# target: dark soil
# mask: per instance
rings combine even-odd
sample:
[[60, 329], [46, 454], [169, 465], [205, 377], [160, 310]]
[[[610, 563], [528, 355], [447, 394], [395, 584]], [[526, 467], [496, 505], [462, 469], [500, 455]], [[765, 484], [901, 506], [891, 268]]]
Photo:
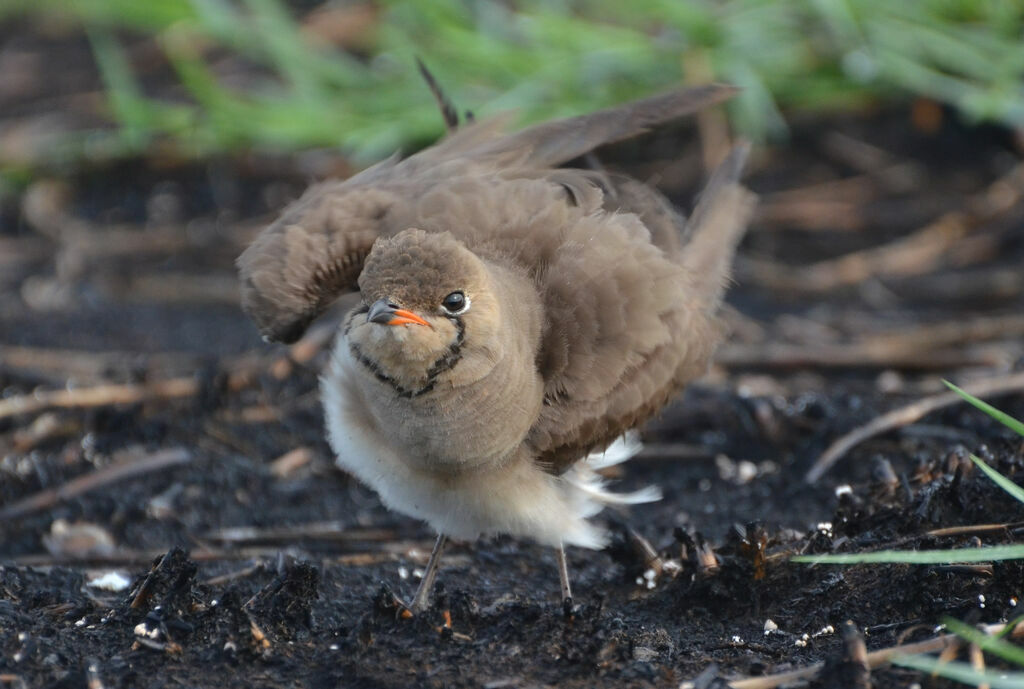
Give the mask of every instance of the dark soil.
[[[0, 687], [674, 687], [700, 676], [699, 687], [725, 686], [713, 679], [772, 673], [826, 661], [826, 671], [809, 686], [852, 686], [858, 669], [844, 661], [841, 625], [852, 619], [870, 650], [932, 637], [945, 616], [986, 623], [1013, 618], [1024, 587], [1024, 566], [1015, 560], [978, 568], [904, 565], [814, 566], [790, 562], [790, 554], [1011, 543], [1018, 539], [1024, 509], [978, 472], [966, 457], [973, 451], [1019, 482], [1024, 456], [1020, 438], [963, 404], [858, 445], [819, 483], [807, 485], [802, 476], [832, 440], [888, 410], [941, 390], [940, 379], [969, 380], [1021, 368], [1020, 333], [968, 336], [948, 347], [921, 345], [919, 357], [837, 363], [750, 357], [782, 343], [814, 350], [941, 323], [956, 325], [1019, 314], [1024, 306], [1022, 204], [991, 214], [931, 261], [875, 271], [846, 285], [812, 288], [770, 277], [908, 236], [948, 213], [976, 213], [978, 196], [1018, 160], [1008, 132], [963, 126], [947, 115], [933, 132], [915, 128], [907, 110], [797, 121], [791, 142], [765, 151], [754, 164], [749, 184], [763, 195], [762, 215], [742, 248], [729, 308], [734, 333], [719, 365], [645, 430], [646, 453], [624, 467], [621, 488], [658, 483], [666, 496], [660, 503], [602, 516], [617, 535], [611, 549], [568, 553], [578, 608], [563, 618], [553, 551], [502, 538], [451, 547], [444, 561], [434, 609], [411, 621], [399, 616], [394, 596], [410, 597], [433, 540], [425, 526], [386, 512], [371, 492], [333, 467], [322, 429], [315, 381], [324, 356], [265, 346], [237, 306], [232, 261], [253, 234], [303, 183], [302, 168], [255, 158], [186, 164], [152, 159], [80, 171], [59, 182], [40, 178], [7, 198], [0, 219], [0, 389], [5, 400], [42, 390], [194, 379], [198, 386], [185, 397], [23, 413], [0, 420]], [[684, 206], [699, 186], [693, 131], [681, 127], [603, 153], [603, 161], [659, 183]], [[179, 447], [183, 461], [68, 497], [59, 490], [70, 480]], [[650, 579], [632, 531], [679, 568]], [[875, 687], [903, 687], [921, 679], [917, 673], [888, 666], [871, 672]], [[993, 522], [1009, 526], [975, 535], [928, 536], [936, 528]], [[121, 572], [132, 584], [115, 593], [90, 583], [107, 572]], [[1024, 419], [1024, 396], [999, 398], [1002, 409]], [[291, 469], [275, 459], [303, 447]], [[33, 509], [18, 501], [54, 489]]]

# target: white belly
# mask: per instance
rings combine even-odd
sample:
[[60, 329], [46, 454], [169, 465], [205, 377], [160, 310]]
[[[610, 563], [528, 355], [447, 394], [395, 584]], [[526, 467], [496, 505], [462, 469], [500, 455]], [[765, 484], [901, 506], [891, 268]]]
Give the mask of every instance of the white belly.
[[321, 382], [328, 438], [340, 466], [374, 489], [389, 509], [426, 521], [439, 532], [457, 539], [472, 540], [482, 535], [504, 533], [556, 546], [561, 542], [591, 548], [603, 547], [607, 539], [605, 531], [586, 521], [608, 502], [642, 502], [658, 498], [654, 490], [619, 496], [602, 491], [600, 479], [581, 461], [574, 470], [558, 478], [543, 471], [522, 451], [500, 464], [489, 464], [465, 469], [425, 466], [420, 458], [409, 456], [375, 421], [372, 404], [358, 377], [367, 375], [351, 357], [341, 337]]

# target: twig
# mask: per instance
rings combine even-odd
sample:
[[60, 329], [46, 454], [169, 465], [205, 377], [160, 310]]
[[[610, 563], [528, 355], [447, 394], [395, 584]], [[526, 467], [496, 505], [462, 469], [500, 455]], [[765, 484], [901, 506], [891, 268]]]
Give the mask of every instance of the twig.
[[77, 420], [63, 419], [55, 413], [45, 413], [36, 418], [28, 427], [16, 430], [12, 435], [12, 448], [15, 453], [24, 454], [46, 441], [61, 436], [75, 435], [81, 431], [81, 424]]
[[915, 351], [919, 353], [924, 349], [933, 350], [941, 347], [1008, 338], [1024, 338], [1024, 315], [1011, 314], [1006, 316], [982, 318], [965, 321], [953, 321], [920, 326], [905, 331], [875, 334], [867, 337], [862, 341], [863, 345], [873, 349], [906, 352]]
[[936, 529], [925, 532], [924, 536], [931, 537], [946, 537], [989, 532], [994, 531], [1003, 531], [1012, 529], [1017, 527], [1024, 526], [1024, 522], [1014, 522], [1010, 523], [986, 524], [955, 526]]
[[271, 473], [277, 478], [285, 478], [312, 461], [314, 454], [311, 448], [305, 446], [301, 446], [286, 453], [271, 462], [269, 466]]
[[20, 414], [31, 414], [51, 407], [82, 408], [135, 403], [150, 399], [169, 399], [193, 396], [199, 391], [199, 382], [193, 377], [171, 379], [142, 384], [109, 384], [66, 390], [46, 390], [0, 400], [0, 419]]
[[852, 231], [863, 229], [869, 222], [863, 211], [878, 195], [880, 185], [888, 192], [894, 187], [917, 187], [920, 166], [916, 163], [904, 162], [894, 164], [872, 173], [814, 183], [805, 186], [764, 194], [758, 207], [757, 218], [759, 229]]
[[203, 275], [163, 272], [133, 276], [124, 281], [96, 281], [96, 288], [105, 298], [115, 303], [218, 303], [234, 305], [239, 303], [238, 280], [233, 274], [221, 273]]
[[248, 576], [264, 569], [263, 563], [257, 563], [232, 572], [217, 576], [211, 577], [200, 582], [203, 586], [219, 586]]
[[[35, 553], [8, 558], [0, 558], [3, 563], [19, 567], [94, 566], [121, 567], [149, 566], [155, 558], [167, 553], [167, 548], [149, 550], [119, 549], [111, 553], [77, 556], [66, 554]], [[280, 546], [266, 547], [230, 548], [205, 548], [194, 550], [188, 555], [193, 561], [202, 562], [237, 561], [256, 559], [274, 559], [282, 553]], [[395, 551], [382, 551], [347, 553], [330, 556], [329, 562], [345, 566], [369, 566], [396, 560], [406, 555], [396, 547]], [[426, 556], [419, 558], [409, 558], [425, 562]]]
[[[953, 634], [947, 634], [932, 639], [900, 645], [867, 653], [866, 660], [869, 668], [874, 669], [886, 664], [895, 656], [942, 651], [951, 645], [959, 642], [959, 637]], [[762, 677], [752, 677], [729, 681], [729, 686], [733, 689], [773, 689], [800, 680], [812, 678], [817, 675], [824, 666], [822, 661], [801, 669]], [[997, 634], [1005, 628], [1006, 624], [983, 625], [983, 631], [988, 634]], [[685, 689], [689, 683], [683, 683], [679, 689]]]
[[848, 344], [815, 344], [811, 345], [760, 343], [753, 344], [731, 343], [722, 347], [715, 358], [717, 364], [732, 367], [755, 367], [792, 368], [808, 366], [838, 368], [888, 368], [920, 370], [929, 370], [981, 366], [991, 367], [1005, 363], [1001, 357], [989, 352], [966, 352], [959, 350], [937, 351], [905, 350], [900, 347], [889, 348], [885, 343], [859, 342]]
[[[982, 675], [985, 671], [985, 664], [982, 651], [979, 645], [975, 643], [971, 643], [968, 648], [968, 654], [971, 666]], [[977, 685], [977, 689], [990, 689], [989, 682], [982, 682]]]
[[656, 575], [660, 575], [664, 568], [664, 561], [648, 540], [631, 527], [627, 527], [627, 538], [633, 547], [634, 551], [643, 563], [645, 570], [649, 569], [654, 570]]
[[102, 353], [78, 350], [4, 345], [0, 347], [0, 369], [16, 372], [25, 371], [64, 379], [71, 377], [82, 379], [97, 380], [111, 371], [137, 369], [141, 363], [147, 370], [194, 370], [201, 359], [199, 355], [181, 352], [149, 354], [127, 351], [106, 351]]
[[[164, 400], [194, 396], [201, 391], [201, 384], [194, 376], [165, 379], [136, 384], [101, 384], [89, 387], [57, 390], [37, 390], [31, 393], [0, 400], [0, 419], [16, 415], [35, 413], [52, 407], [65, 408], [86, 408], [128, 404], [160, 399]], [[260, 360], [246, 357], [238, 359], [228, 377], [227, 387], [231, 390], [239, 390], [251, 384], [256, 378]]]
[[844, 661], [856, 667], [856, 675], [854, 679], [853, 689], [871, 689], [872, 684], [870, 678], [871, 670], [864, 640], [856, 624], [848, 619], [841, 627], [841, 633], [844, 645]]
[[713, 458], [716, 452], [706, 447], [687, 443], [649, 443], [645, 442], [641, 450], [633, 459], [638, 460], [657, 460], [702, 459]]
[[[891, 411], [854, 430], [840, 438], [827, 448], [807, 473], [804, 480], [808, 483], [814, 483], [853, 447], [867, 439], [896, 428], [912, 423], [933, 411], [964, 401], [957, 393], [949, 392], [924, 398], [906, 406]], [[977, 397], [1000, 395], [1024, 390], [1024, 372], [1009, 375], [973, 381], [960, 386], [967, 393]]]
[[972, 225], [964, 213], [950, 211], [923, 228], [896, 240], [868, 249], [855, 251], [835, 259], [825, 260], [803, 267], [783, 266], [770, 262], [745, 258], [743, 264], [749, 269], [753, 279], [772, 288], [791, 291], [804, 291], [819, 292], [859, 283], [874, 275], [914, 275], [928, 272], [936, 267], [945, 253], [967, 234]]
[[390, 529], [370, 528], [350, 528], [339, 522], [329, 521], [263, 529], [255, 527], [231, 527], [208, 532], [201, 537], [205, 540], [227, 543], [244, 543], [293, 542], [300, 539], [346, 542], [376, 542], [387, 543], [394, 542], [397, 537], [396, 532]]
[[[731, 147], [729, 141], [728, 124], [721, 108], [707, 108], [699, 111], [696, 115], [704, 169], [709, 172], [715, 169], [728, 153]], [[683, 66], [686, 82], [690, 85], [706, 84], [715, 81], [715, 76], [707, 50], [697, 49], [686, 54], [683, 59]]]
[[933, 270], [950, 249], [957, 244], [974, 228], [1008, 211], [1019, 203], [1024, 192], [1024, 164], [1017, 166], [1010, 172], [967, 200], [967, 211], [947, 212], [921, 229], [891, 242], [868, 249], [855, 251], [835, 259], [822, 261], [802, 267], [781, 266], [769, 261], [745, 259], [741, 262], [754, 278], [764, 284], [779, 289], [795, 291], [824, 291], [843, 286], [854, 285], [876, 275], [894, 276], [919, 275]]
[[109, 466], [71, 480], [56, 488], [47, 489], [0, 509], [0, 520], [18, 518], [53, 506], [63, 501], [71, 499], [105, 486], [124, 480], [189, 462], [192, 458], [191, 453], [184, 448], [170, 448], [153, 453], [135, 461], [125, 462]]

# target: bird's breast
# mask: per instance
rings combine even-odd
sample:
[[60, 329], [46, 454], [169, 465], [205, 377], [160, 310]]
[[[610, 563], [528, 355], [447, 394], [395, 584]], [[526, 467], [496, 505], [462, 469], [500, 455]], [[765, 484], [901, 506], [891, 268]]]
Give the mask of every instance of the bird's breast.
[[540, 380], [532, 366], [519, 367], [509, 360], [500, 360], [491, 367], [488, 374], [465, 385], [452, 384], [458, 367], [452, 369], [452, 376], [443, 375], [428, 389], [409, 395], [397, 389], [370, 367], [361, 362], [342, 338], [335, 347], [334, 356], [351, 375], [325, 381], [325, 385], [356, 386], [347, 396], [358, 396], [365, 404], [368, 417], [399, 456], [417, 468], [454, 473], [504, 461], [519, 448], [539, 414], [542, 396]]

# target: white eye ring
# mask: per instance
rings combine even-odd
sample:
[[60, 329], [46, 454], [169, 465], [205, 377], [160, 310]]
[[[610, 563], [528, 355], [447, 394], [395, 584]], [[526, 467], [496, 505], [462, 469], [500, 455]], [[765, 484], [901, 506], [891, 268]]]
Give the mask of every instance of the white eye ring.
[[470, 309], [471, 303], [470, 297], [460, 290], [447, 295], [449, 296], [444, 299], [446, 300], [453, 295], [457, 294], [461, 296], [463, 300], [463, 303], [460, 309], [454, 311], [450, 309], [442, 302], [441, 309], [446, 315], [453, 316], [461, 315], [465, 313]]

